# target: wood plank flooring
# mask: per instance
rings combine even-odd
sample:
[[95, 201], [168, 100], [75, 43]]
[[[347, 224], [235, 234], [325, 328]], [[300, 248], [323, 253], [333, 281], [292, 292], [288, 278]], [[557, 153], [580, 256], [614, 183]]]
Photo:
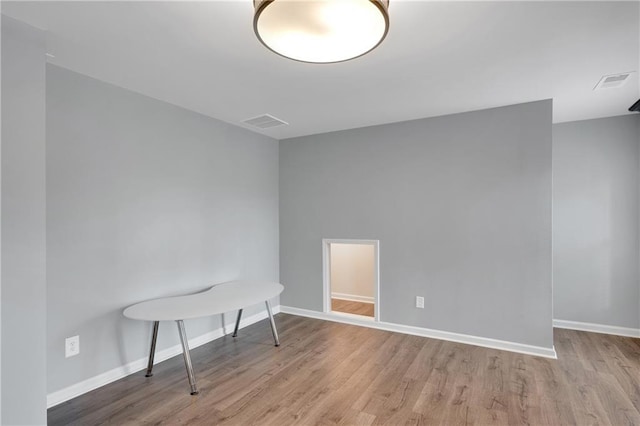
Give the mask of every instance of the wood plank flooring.
[[379, 424], [398, 425], [516, 425], [520, 424], [539, 425], [640, 425], [640, 339], [555, 329], [555, 346], [560, 359], [556, 360], [282, 314], [276, 318], [282, 346], [274, 348], [267, 320], [241, 330], [237, 339], [227, 336], [193, 350], [192, 354], [200, 395], [190, 396], [182, 357], [178, 356], [157, 365], [151, 378], [139, 372], [48, 410], [49, 425], [130, 425], [153, 424], [180, 425], [311, 425], [322, 424], [361, 425]]
[[332, 298], [331, 301], [331, 307], [333, 311], [348, 313], [372, 317], [374, 317], [374, 304], [370, 303], [366, 303]]

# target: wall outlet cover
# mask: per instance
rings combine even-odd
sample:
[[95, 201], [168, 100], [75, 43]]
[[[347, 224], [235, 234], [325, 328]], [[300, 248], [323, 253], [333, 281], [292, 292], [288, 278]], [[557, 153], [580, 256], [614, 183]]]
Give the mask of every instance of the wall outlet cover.
[[77, 336], [70, 337], [65, 339], [65, 356], [66, 358], [77, 355], [79, 354], [80, 350], [79, 336], [75, 335]]
[[416, 308], [424, 308], [424, 297], [416, 296]]

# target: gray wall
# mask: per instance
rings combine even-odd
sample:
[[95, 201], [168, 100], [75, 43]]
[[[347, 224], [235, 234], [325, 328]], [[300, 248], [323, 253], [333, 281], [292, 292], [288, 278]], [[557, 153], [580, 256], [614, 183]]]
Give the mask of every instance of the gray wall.
[[[267, 137], [52, 66], [47, 66], [47, 251], [48, 273], [47, 321], [48, 391], [55, 391], [147, 355], [151, 325], [122, 318], [122, 308], [141, 300], [196, 291], [225, 280], [240, 279], [279, 280], [278, 253], [278, 142]], [[219, 317], [186, 322], [188, 336], [194, 337], [221, 326]], [[174, 322], [162, 322], [157, 350], [179, 343]], [[64, 359], [64, 338], [80, 334], [81, 353], [75, 357]], [[257, 307], [256, 311], [247, 311], [246, 316], [264, 309]]]
[[[2, 240], [1, 236], [2, 208], [2, 193], [1, 188], [2, 184], [1, 151], [2, 139], [1, 130], [0, 131], [0, 424], [2, 424], [2, 361], [2, 334], [1, 332], [2, 328], [1, 324], [2, 310], [2, 294], [2, 246], [1, 242]], [[0, 56], [1, 58], [2, 46], [2, 16], [0, 16]], [[2, 103], [0, 100], [0, 129], [2, 126], [2, 119], [1, 115]], [[2, 85], [0, 82], [0, 99], [2, 95]], [[1, 79], [2, 71], [1, 62], [0, 63], [0, 81]]]
[[640, 256], [639, 245], [639, 153], [640, 135], [638, 127], [639, 115], [616, 117], [559, 124], [553, 125], [553, 164], [554, 178], [553, 209], [554, 231], [553, 235], [554, 253], [554, 317], [558, 319], [635, 328], [640, 328], [638, 260]]
[[[552, 347], [551, 206], [551, 100], [537, 102], [481, 111], [291, 139], [280, 142], [280, 275], [285, 288], [281, 301], [283, 305], [322, 311], [322, 238], [380, 239], [381, 321], [469, 334], [544, 347]], [[425, 296], [425, 309], [415, 309], [415, 295]]]
[[2, 424], [46, 424], [46, 362], [45, 351], [46, 333], [45, 194], [45, 46], [43, 33], [18, 21], [2, 16], [2, 155], [1, 176], [2, 216], [1, 222], [2, 248], [2, 298], [1, 302], [2, 346]]

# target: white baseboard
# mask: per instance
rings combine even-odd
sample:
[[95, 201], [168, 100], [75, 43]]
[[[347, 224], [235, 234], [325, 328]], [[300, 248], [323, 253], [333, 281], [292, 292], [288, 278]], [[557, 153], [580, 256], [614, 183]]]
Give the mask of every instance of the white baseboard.
[[338, 315], [285, 306], [280, 306], [280, 312], [295, 315], [366, 327], [437, 339], [508, 351], [530, 355], [539, 356], [553, 359], [557, 359], [557, 355], [553, 347], [549, 348], [474, 336], [455, 333], [418, 327], [397, 324], [384, 322], [377, 322], [365, 319], [358, 319], [350, 316]]
[[[115, 381], [146, 368], [147, 366], [148, 358], [144, 357], [85, 380], [47, 395], [47, 409], [74, 398]], [[190, 349], [198, 347], [219, 338], [232, 332], [234, 324], [227, 326], [225, 326], [199, 336], [192, 338], [188, 341]], [[154, 360], [154, 365], [182, 353], [182, 348], [179, 344], [156, 352]], [[240, 325], [240, 329], [267, 318], [268, 316], [266, 311], [242, 319]], [[280, 313], [280, 306], [273, 306], [273, 314]]]
[[350, 301], [360, 302], [373, 304], [374, 303], [374, 297], [362, 296], [350, 294], [333, 292], [331, 294], [331, 298]]
[[575, 330], [607, 334], [629, 337], [633, 337], [640, 338], [640, 328], [631, 328], [598, 324], [554, 319], [553, 324], [554, 328], [558, 328]]

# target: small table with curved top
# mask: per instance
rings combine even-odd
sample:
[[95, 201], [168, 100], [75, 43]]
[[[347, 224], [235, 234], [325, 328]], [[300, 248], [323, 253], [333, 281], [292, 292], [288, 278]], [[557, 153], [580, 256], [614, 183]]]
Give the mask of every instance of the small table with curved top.
[[276, 297], [283, 291], [284, 287], [280, 283], [261, 281], [232, 281], [218, 284], [203, 292], [184, 296], [168, 297], [142, 302], [126, 308], [123, 313], [126, 318], [150, 321], [154, 322], [148, 366], [145, 376], [151, 378], [159, 325], [159, 321], [171, 320], [176, 321], [183, 350], [184, 359], [192, 395], [198, 393], [189, 350], [188, 342], [183, 320], [225, 313], [231, 311], [238, 310], [233, 336], [237, 336], [243, 309], [249, 306], [264, 302], [267, 310], [273, 335], [275, 346], [279, 346], [279, 340], [269, 299]]

